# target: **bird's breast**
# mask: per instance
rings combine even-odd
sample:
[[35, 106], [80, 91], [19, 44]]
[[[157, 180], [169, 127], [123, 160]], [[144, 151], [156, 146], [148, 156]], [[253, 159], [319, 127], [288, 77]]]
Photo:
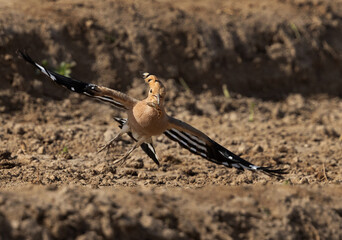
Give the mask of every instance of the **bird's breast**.
[[142, 101], [135, 105], [133, 109], [128, 113], [128, 119], [131, 129], [141, 135], [147, 135], [151, 136], [158, 135], [162, 134], [166, 129], [167, 125], [167, 119], [166, 115], [164, 111], [160, 111], [146, 104], [146, 102]]

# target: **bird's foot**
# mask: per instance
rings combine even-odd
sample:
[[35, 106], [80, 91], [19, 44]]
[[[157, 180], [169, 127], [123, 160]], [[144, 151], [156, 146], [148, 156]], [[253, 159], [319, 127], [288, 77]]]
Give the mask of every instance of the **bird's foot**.
[[112, 143], [113, 142], [110, 142], [108, 143], [102, 147], [96, 152], [99, 153], [106, 149], [108, 150]]
[[106, 148], [109, 149], [109, 148], [113, 142], [119, 138], [123, 133], [125, 133], [124, 129], [123, 131], [122, 129], [118, 134], [107, 143], [102, 147], [99, 149], [97, 153], [99, 153], [106, 149]]
[[126, 161], [128, 156], [126, 156], [126, 155], [114, 161], [113, 164], [114, 165], [122, 166]]

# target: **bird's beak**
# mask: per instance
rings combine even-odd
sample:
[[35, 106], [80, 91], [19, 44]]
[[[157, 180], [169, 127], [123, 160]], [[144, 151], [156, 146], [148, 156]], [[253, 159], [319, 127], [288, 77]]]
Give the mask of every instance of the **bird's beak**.
[[160, 101], [160, 94], [155, 94], [157, 95], [153, 95], [155, 96], [157, 100], [157, 104], [159, 105]]

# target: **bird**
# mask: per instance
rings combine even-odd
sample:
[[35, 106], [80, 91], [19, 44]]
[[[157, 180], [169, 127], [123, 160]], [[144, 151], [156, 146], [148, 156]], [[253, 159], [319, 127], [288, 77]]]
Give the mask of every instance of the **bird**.
[[157, 154], [154, 147], [152, 137], [164, 135], [171, 140], [176, 142], [183, 148], [213, 163], [231, 168], [235, 168], [242, 171], [246, 170], [259, 171], [271, 176], [281, 177], [287, 173], [286, 169], [258, 166], [251, 163], [230, 151], [210, 138], [203, 132], [190, 125], [167, 114], [165, 110], [164, 104], [166, 93], [166, 89], [162, 81], [155, 75], [148, 73], [143, 73], [143, 79], [148, 85], [148, 94], [146, 98], [142, 100], [138, 100], [116, 90], [94, 84], [81, 81], [65, 76], [59, 74], [44, 67], [36, 62], [25, 52], [18, 50], [19, 56], [31, 64], [57, 84], [62, 86], [76, 93], [83, 94], [110, 104], [119, 109], [127, 112], [127, 118], [123, 118], [115, 117], [114, 119], [119, 125], [120, 131], [106, 144], [97, 152], [100, 152], [111, 146], [111, 144], [124, 134], [128, 134], [134, 141], [133, 146], [120, 158], [114, 161], [113, 164], [123, 164], [128, 157], [134, 150], [140, 146], [145, 153], [158, 165], [160, 164]]

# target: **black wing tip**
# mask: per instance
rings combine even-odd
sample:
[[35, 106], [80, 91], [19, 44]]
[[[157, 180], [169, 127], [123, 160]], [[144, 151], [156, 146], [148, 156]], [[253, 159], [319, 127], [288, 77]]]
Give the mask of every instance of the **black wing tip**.
[[[246, 169], [247, 170], [256, 171], [254, 170], [261, 171], [270, 176], [274, 176], [279, 178], [283, 178], [283, 176], [281, 175], [288, 174], [288, 170], [286, 169], [275, 169], [274, 170], [272, 166], [269, 167], [255, 166], [251, 163], [240, 157], [234, 154], [227, 149], [217, 143], [213, 141], [213, 144], [214, 148], [227, 154], [224, 157], [225, 158], [224, 160], [233, 167], [237, 167], [231, 165], [238, 163], [240, 165], [246, 166], [245, 167], [236, 168], [243, 171]], [[227, 159], [227, 155], [228, 155], [229, 160]], [[231, 162], [234, 161], [236, 162]]]
[[20, 57], [24, 57], [24, 55], [27, 55], [25, 50], [17, 49], [16, 52], [16, 54], [20, 56]]
[[29, 56], [25, 50], [23, 51], [19, 49], [17, 49], [16, 52], [19, 56], [20, 57], [24, 59], [26, 61], [34, 65], [35, 65], [35, 63], [31, 57]]
[[259, 167], [258, 170], [260, 170], [266, 174], [270, 176], [274, 176], [278, 177], [283, 178], [283, 175], [288, 174], [288, 169], [272, 169], [272, 167]]

